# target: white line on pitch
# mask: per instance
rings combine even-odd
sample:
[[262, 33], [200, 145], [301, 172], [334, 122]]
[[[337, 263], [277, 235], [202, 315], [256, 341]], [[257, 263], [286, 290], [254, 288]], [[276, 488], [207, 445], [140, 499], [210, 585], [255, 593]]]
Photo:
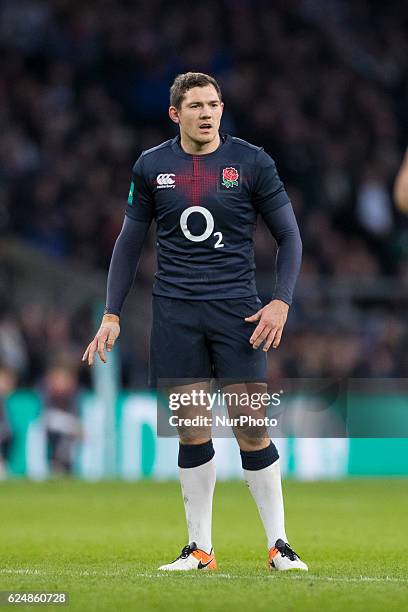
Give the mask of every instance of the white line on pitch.
[[[116, 571], [78, 570], [60, 570], [50, 571], [38, 569], [24, 569], [0, 568], [0, 574], [19, 575], [24, 575], [53, 576], [57, 575], [64, 576], [82, 577], [91, 576], [114, 577], [168, 578], [166, 577], [175, 575], [171, 572], [132, 572], [132, 570]], [[388, 577], [372, 577], [368, 576], [346, 577], [314, 576], [306, 573], [301, 575], [285, 573], [284, 578], [291, 580], [316, 581], [356, 583], [368, 582], [387, 583], [408, 583], [408, 578]], [[200, 574], [215, 580], [219, 578], [240, 580], [241, 579], [275, 579], [283, 578], [282, 574], [258, 575], [244, 576], [213, 572], [200, 572]], [[197, 574], [190, 572], [185, 572], [182, 578], [195, 578]], [[180, 576], [180, 571], [175, 574]]]

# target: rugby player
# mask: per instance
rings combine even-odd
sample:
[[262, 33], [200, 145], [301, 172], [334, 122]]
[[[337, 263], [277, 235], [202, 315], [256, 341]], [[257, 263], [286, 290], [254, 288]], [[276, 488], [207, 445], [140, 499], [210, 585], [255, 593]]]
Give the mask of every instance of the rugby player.
[[[100, 328], [84, 353], [83, 360], [92, 365], [96, 353], [106, 363], [105, 348], [111, 350], [120, 332], [119, 320], [123, 303], [131, 287], [144, 241], [152, 221], [156, 223], [158, 264], [153, 291], [153, 319], [151, 336], [150, 381], [154, 387], [162, 380], [174, 380], [174, 389], [208, 388], [208, 379], [251, 381], [256, 385], [266, 380], [266, 359], [268, 350], [279, 346], [300, 267], [302, 246], [298, 227], [291, 204], [272, 159], [262, 148], [230, 135], [220, 133], [220, 124], [224, 106], [219, 85], [212, 76], [190, 72], [177, 76], [171, 87], [169, 117], [180, 128], [178, 136], [142, 153], [134, 166], [123, 227], [115, 244], [108, 274], [106, 307]], [[212, 500], [216, 477], [214, 451], [210, 428], [181, 430], [178, 461], [188, 532], [188, 542], [175, 561], [161, 565], [160, 570], [179, 570], [216, 569], [216, 562], [211, 538]], [[266, 434], [254, 436], [238, 428], [234, 432], [240, 448], [244, 477], [256, 503], [266, 532], [270, 568], [276, 570], [309, 569], [289, 545], [284, 522], [284, 511], [278, 450]], [[258, 296], [255, 281], [254, 236], [258, 213], [262, 217], [278, 244], [272, 300], [263, 306]], [[185, 379], [197, 381], [184, 386], [176, 382]]]

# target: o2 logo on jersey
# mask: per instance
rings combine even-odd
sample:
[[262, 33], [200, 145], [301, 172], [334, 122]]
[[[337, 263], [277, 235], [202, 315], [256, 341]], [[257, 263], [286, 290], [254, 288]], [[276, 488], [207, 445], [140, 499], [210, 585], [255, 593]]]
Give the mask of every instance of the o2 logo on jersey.
[[[214, 219], [212, 213], [207, 209], [201, 206], [191, 206], [183, 211], [180, 217], [180, 227], [185, 237], [192, 242], [201, 242], [207, 240], [212, 235], [216, 240], [213, 248], [221, 248], [225, 246], [222, 242], [223, 237], [221, 232], [218, 231], [213, 233], [214, 227]], [[206, 227], [203, 233], [198, 235], [191, 234], [187, 224], [189, 216], [194, 213], [203, 215], [206, 222]]]
[[158, 173], [156, 180], [158, 189], [164, 189], [175, 188], [175, 174], [173, 173], [160, 173], [159, 175]]

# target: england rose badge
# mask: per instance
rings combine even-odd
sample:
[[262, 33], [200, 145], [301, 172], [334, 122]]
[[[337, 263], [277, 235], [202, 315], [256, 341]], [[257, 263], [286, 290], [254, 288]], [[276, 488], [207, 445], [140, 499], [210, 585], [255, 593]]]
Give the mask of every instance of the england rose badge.
[[239, 174], [236, 168], [232, 167], [226, 167], [228, 168], [223, 168], [222, 173], [222, 183], [227, 189], [233, 187], [238, 186]]

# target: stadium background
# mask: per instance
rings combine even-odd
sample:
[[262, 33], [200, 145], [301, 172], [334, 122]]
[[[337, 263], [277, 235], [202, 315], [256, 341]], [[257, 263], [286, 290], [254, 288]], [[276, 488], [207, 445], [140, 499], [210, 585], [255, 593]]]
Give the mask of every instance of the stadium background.
[[[366, 379], [373, 382], [365, 407], [380, 406], [387, 416], [395, 402], [406, 419], [407, 394], [377, 393], [379, 379], [408, 380], [408, 218], [397, 213], [392, 200], [392, 184], [408, 140], [408, 3], [371, 0], [208, 0], [204, 3], [157, 0], [0, 0], [0, 604], [3, 590], [69, 592], [71, 611], [153, 610], [211, 612], [280, 610], [378, 612], [407, 609], [408, 438], [362, 439], [292, 437], [277, 441], [283, 465], [286, 525], [291, 543], [311, 568], [306, 576], [267, 572], [264, 535], [255, 506], [242, 481], [238, 451], [232, 440], [216, 439], [218, 477], [214, 501], [213, 533], [220, 572], [163, 577], [156, 566], [175, 557], [186, 538], [182, 501], [176, 475], [177, 440], [155, 438], [155, 401], [146, 388], [151, 285], [155, 264], [153, 231], [143, 254], [135, 287], [123, 311], [120, 347], [110, 354], [108, 366], [83, 367], [79, 359], [96, 329], [103, 308], [107, 268], [114, 242], [121, 226], [133, 163], [141, 151], [175, 134], [167, 118], [168, 88], [176, 73], [194, 69], [216, 74], [226, 101], [223, 129], [264, 147], [273, 156], [296, 209], [304, 245], [303, 267], [281, 347], [269, 358], [270, 377]], [[275, 243], [260, 222], [256, 239], [259, 289], [263, 301], [270, 297]], [[76, 435], [60, 437], [52, 429], [53, 424]], [[62, 477], [68, 470], [79, 477]]]
[[[275, 159], [296, 211], [304, 244], [303, 266], [282, 345], [269, 359], [269, 377], [312, 377], [408, 378], [408, 219], [396, 211], [392, 201], [392, 184], [408, 139], [408, 4], [399, 3], [308, 0], [262, 1], [207, 1], [204, 6], [153, 0], [148, 2], [47, 0], [0, 1], [0, 232], [0, 386], [2, 421], [12, 434], [3, 476], [27, 475], [36, 479], [45, 479], [51, 470], [45, 415], [53, 407], [82, 417], [83, 431], [76, 444], [73, 472], [88, 479], [117, 476], [133, 480], [142, 477], [171, 478], [176, 476], [176, 440], [154, 440], [155, 401], [146, 389], [151, 284], [155, 266], [154, 231], [150, 233], [132, 293], [123, 310], [120, 349], [109, 357], [109, 366], [96, 366], [92, 372], [80, 364], [82, 353], [97, 327], [103, 305], [107, 269], [115, 239], [121, 226], [132, 164], [142, 150], [175, 135], [167, 116], [169, 84], [177, 73], [193, 69], [214, 74], [220, 81], [226, 105], [222, 129], [263, 146]], [[305, 438], [278, 442], [286, 475], [304, 479], [339, 478], [347, 474], [408, 474], [407, 440], [322, 440]], [[260, 222], [256, 240], [259, 291], [263, 301], [270, 297], [275, 244]], [[217, 441], [221, 478], [241, 477], [237, 450], [230, 441]]]

